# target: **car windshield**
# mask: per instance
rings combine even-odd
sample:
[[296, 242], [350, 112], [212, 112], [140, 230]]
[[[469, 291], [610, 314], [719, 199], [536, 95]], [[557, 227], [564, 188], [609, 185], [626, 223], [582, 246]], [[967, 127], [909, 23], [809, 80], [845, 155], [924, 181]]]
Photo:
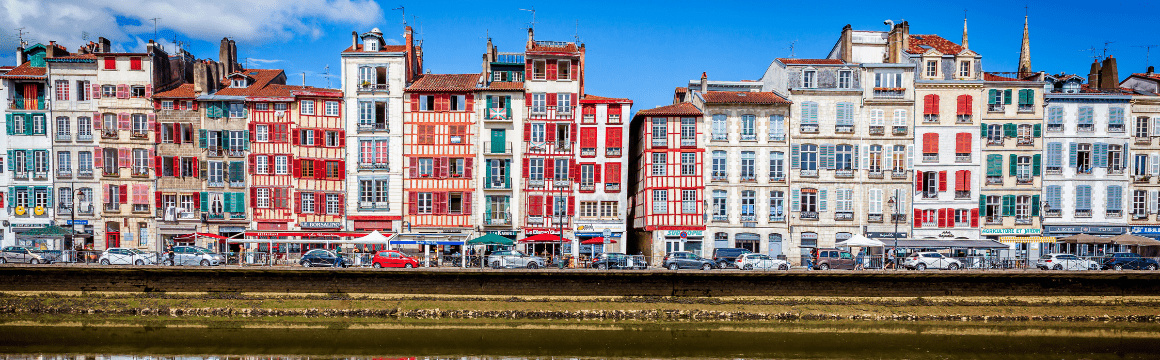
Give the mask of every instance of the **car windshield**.
[[525, 254], [519, 251], [514, 251], [510, 253], [513, 256], [517, 256], [521, 257], [526, 256]]
[[748, 257], [751, 259], [758, 260], [766, 260], [770, 259], [770, 257], [766, 255], [760, 254], [756, 255], [752, 255]]
[[204, 248], [193, 248], [193, 252], [201, 254], [211, 254], [213, 253], [209, 250]]
[[135, 255], [143, 253], [141, 250], [135, 249], [126, 249], [126, 253], [127, 252], [130, 254]]
[[944, 257], [940, 254], [936, 253], [932, 253], [924, 255], [925, 257], [936, 258], [940, 258]]
[[1063, 255], [1059, 256], [1060, 259], [1071, 260], [1078, 260], [1078, 257], [1077, 257], [1073, 255]]

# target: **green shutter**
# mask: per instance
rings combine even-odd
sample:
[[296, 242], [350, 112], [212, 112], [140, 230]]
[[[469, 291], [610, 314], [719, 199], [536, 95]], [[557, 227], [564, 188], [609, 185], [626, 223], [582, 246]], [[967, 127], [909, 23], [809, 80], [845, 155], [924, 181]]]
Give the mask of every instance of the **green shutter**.
[[490, 109], [492, 108], [492, 95], [486, 95], [485, 102], [486, 103], [484, 111], [484, 115], [485, 119], [491, 119]]
[[1031, 206], [1031, 216], [1035, 217], [1040, 215], [1040, 209], [1041, 205], [1040, 200], [1040, 195], [1032, 195]]
[[31, 172], [35, 171], [34, 156], [34, 152], [31, 150], [24, 150], [25, 154], [26, 162], [26, 171]]
[[210, 200], [208, 196], [208, 192], [201, 192], [199, 201], [201, 206], [201, 211], [204, 212], [208, 212], [209, 210], [209, 202]]
[[6, 131], [7, 135], [13, 135], [14, 126], [14, 122], [13, 118], [14, 114], [8, 113], [10, 114], [6, 114]]
[[47, 194], [47, 203], [46, 207], [48, 208], [52, 208], [53, 206], [53, 188], [49, 186], [50, 187], [45, 187]]
[[248, 145], [250, 144], [249, 137], [250, 135], [248, 130], [243, 130], [242, 133], [242, 139], [243, 149], [241, 150], [249, 151], [250, 146]]
[[987, 176], [1002, 176], [1002, 155], [996, 154], [992, 154], [987, 156]]
[[1004, 94], [1003, 98], [1004, 102], [1005, 105], [1009, 105], [1012, 104], [1012, 92], [1011, 88], [1006, 90], [1005, 89], [1003, 94]]
[[7, 154], [8, 166], [8, 171], [11, 172], [15, 171], [15, 167], [14, 164], [15, 160], [14, 153], [15, 155], [15, 150], [8, 150]]
[[1033, 137], [1038, 138], [1042, 136], [1042, 124], [1036, 123], [1037, 124], [1033, 124]]
[[14, 200], [15, 202], [16, 196], [16, 187], [8, 187], [8, 197], [9, 201], [6, 202], [8, 208], [12, 208], [15, 207]]
[[223, 193], [223, 210], [226, 212], [233, 212], [234, 206], [233, 193]]
[[229, 164], [229, 181], [234, 182], [239, 182], [244, 180], [244, 163], [239, 161], [231, 161]]
[[207, 148], [207, 138], [208, 130], [206, 129], [200, 129], [198, 130], [199, 136], [199, 148]]
[[24, 187], [25, 190], [28, 194], [26, 207], [30, 209], [36, 208], [35, 207], [35, 191], [34, 187]]
[[988, 125], [984, 123], [981, 123], [981, 137], [983, 138], [987, 138], [988, 134]]
[[999, 90], [994, 89], [990, 89], [992, 90], [989, 90], [988, 99], [988, 103], [989, 105], [993, 105], [998, 104]]
[[1041, 154], [1034, 154], [1032, 157], [1032, 176], [1041, 176]]
[[988, 214], [986, 213], [987, 209], [986, 204], [986, 195], [984, 195], [980, 194], [979, 199], [979, 212], [980, 216], [987, 216]]
[[33, 119], [31, 115], [26, 114], [23, 116], [24, 122], [24, 133], [17, 135], [32, 135], [33, 133], [33, 128], [32, 130], [33, 123]]
[[1002, 216], [1014, 216], [1014, 195], [1002, 195]]
[[507, 119], [511, 119], [511, 109], [512, 105], [511, 100], [511, 96], [506, 94], [505, 99], [505, 105], [506, 117]]
[[222, 149], [229, 149], [229, 142], [227, 134], [228, 135], [229, 131], [221, 130], [223, 131], [217, 131], [218, 135], [218, 147]]
[[1017, 128], [1016, 124], [1010, 123], [1006, 123], [1002, 125], [1004, 130], [1005, 135], [1004, 136], [1008, 138], [1013, 138], [1017, 137], [1018, 133], [1017, 132]]
[[1009, 157], [1009, 176], [1016, 176], [1017, 172], [1017, 162], [1018, 156], [1015, 154], [1010, 154]]

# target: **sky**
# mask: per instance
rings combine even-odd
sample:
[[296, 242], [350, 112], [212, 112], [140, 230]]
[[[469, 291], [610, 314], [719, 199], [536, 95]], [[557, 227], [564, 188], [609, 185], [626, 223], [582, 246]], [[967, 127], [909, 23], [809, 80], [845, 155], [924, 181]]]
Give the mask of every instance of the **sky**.
[[[535, 8], [535, 31], [537, 40], [573, 41], [577, 38], [587, 46], [586, 93], [634, 100], [634, 110], [671, 104], [673, 90], [706, 72], [710, 80], [757, 80], [774, 58], [791, 56], [802, 58], [825, 58], [846, 23], [858, 30], [887, 30], [883, 20], [909, 21], [912, 34], [937, 34], [956, 42], [961, 41], [964, 12], [968, 20], [970, 48], [983, 56], [984, 71], [1010, 72], [1016, 70], [1025, 11], [1029, 15], [1033, 70], [1086, 74], [1094, 54], [1106, 52], [1117, 58], [1121, 78], [1146, 69], [1146, 45], [1160, 45], [1160, 34], [1153, 26], [1160, 1], [961, 2], [845, 1], [776, 3], [755, 1], [600, 1], [570, 2], [508, 1], [438, 2], [347, 0], [0, 0], [0, 65], [14, 65], [19, 30], [30, 44], [56, 41], [72, 51], [84, 43], [102, 36], [111, 39], [115, 51], [143, 51], [149, 39], [159, 39], [170, 50], [175, 38], [198, 58], [217, 59], [220, 38], [229, 37], [237, 42], [239, 60], [245, 67], [286, 69], [290, 84], [300, 84], [305, 73], [307, 85], [338, 88], [339, 53], [350, 45], [350, 31], [363, 33], [377, 26], [392, 41], [402, 43], [403, 14], [425, 46], [425, 68], [435, 73], [479, 73], [487, 36], [504, 52], [522, 52], [533, 17], [529, 9]], [[1153, 48], [1150, 63], [1160, 64], [1160, 47]]]

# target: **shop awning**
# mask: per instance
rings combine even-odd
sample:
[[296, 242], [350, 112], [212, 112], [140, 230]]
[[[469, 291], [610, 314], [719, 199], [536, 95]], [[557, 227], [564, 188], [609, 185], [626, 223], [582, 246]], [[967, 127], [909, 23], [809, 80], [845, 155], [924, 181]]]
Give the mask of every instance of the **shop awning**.
[[466, 244], [471, 245], [514, 245], [514, 241], [509, 238], [495, 234], [486, 234], [486, 235], [472, 239], [467, 241]]
[[195, 239], [199, 237], [203, 237], [221, 240], [229, 239], [226, 237], [214, 234], [204, 233], [200, 233], [196, 232], [194, 233], [185, 234], [174, 237], [175, 240], [180, 240]]
[[348, 232], [325, 231], [321, 232], [307, 231], [286, 231], [264, 230], [258, 230], [256, 231], [246, 231], [244, 236], [251, 237], [361, 237], [370, 233], [366, 231]]
[[1058, 239], [1058, 240], [1066, 243], [1077, 244], [1111, 244], [1112, 242], [1110, 238], [1105, 238], [1092, 235], [1088, 234], [1078, 234]]
[[1033, 237], [1011, 236], [1002, 236], [1004, 237], [999, 237], [999, 241], [1003, 243], [1055, 243], [1057, 240], [1057, 238], [1051, 237]]
[[557, 242], [562, 242], [566, 240], [559, 236], [551, 234], [538, 234], [540, 235], [535, 235], [521, 239], [518, 241], [525, 243], [531, 242], [532, 243]]
[[[902, 248], [972, 248], [995, 249], [1008, 249], [1009, 245], [990, 240], [897, 240], [897, 247]], [[885, 246], [894, 247], [894, 241], [885, 241]]]
[[1127, 234], [1122, 234], [1109, 239], [1114, 243], [1120, 245], [1143, 246], [1160, 246], [1160, 241], [1150, 238], [1137, 235]]
[[76, 234], [76, 231], [55, 225], [36, 228], [22, 233], [18, 233], [17, 236], [28, 238], [28, 237], [41, 238], [49, 238], [62, 237], [74, 234]]
[[[604, 242], [605, 238], [601, 237], [594, 237], [596, 238], [592, 238], [582, 241], [581, 244], [586, 245], [599, 245], [604, 244]], [[614, 239], [609, 239], [609, 243], [616, 243], [618, 242]]]

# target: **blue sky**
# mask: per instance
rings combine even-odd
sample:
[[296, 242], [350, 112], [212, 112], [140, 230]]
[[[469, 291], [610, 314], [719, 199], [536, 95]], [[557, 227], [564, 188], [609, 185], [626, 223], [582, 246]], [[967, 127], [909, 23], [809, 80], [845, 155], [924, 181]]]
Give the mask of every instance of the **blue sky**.
[[[846, 23], [863, 30], [885, 30], [882, 20], [909, 21], [914, 34], [937, 34], [957, 42], [962, 39], [963, 2], [829, 2], [759, 3], [748, 1], [582, 2], [491, 1], [485, 2], [433, 2], [349, 0], [256, 0], [243, 5], [228, 0], [10, 0], [0, 3], [0, 29], [24, 28], [32, 42], [58, 41], [75, 50], [87, 32], [90, 40], [102, 35], [113, 40], [115, 48], [138, 52], [154, 34], [152, 18], [159, 17], [160, 38], [190, 42], [190, 50], [199, 58], [217, 58], [217, 44], [223, 35], [236, 39], [240, 61], [254, 68], [284, 68], [292, 84], [299, 84], [304, 71], [309, 85], [326, 86], [325, 67], [337, 76], [340, 51], [350, 45], [350, 32], [379, 27], [388, 37], [402, 41], [402, 13], [392, 8], [406, 7], [407, 20], [424, 39], [426, 68], [437, 73], [478, 73], [487, 33], [501, 51], [522, 51], [532, 13], [518, 9], [536, 6], [536, 39], [572, 41], [577, 34], [588, 50], [587, 93], [634, 99], [636, 110], [671, 103], [672, 89], [705, 72], [714, 80], [757, 79], [773, 58], [789, 56], [792, 42], [796, 57], [824, 57]], [[1060, 1], [1046, 3], [977, 2], [966, 4], [971, 48], [982, 55], [986, 71], [1014, 71], [1019, 52], [1025, 4], [1030, 10], [1033, 69], [1051, 72], [1085, 73], [1092, 59], [1089, 47], [1101, 48], [1110, 40], [1109, 53], [1117, 57], [1121, 77], [1145, 70], [1145, 50], [1135, 46], [1160, 44], [1160, 33], [1151, 28], [1159, 2], [1092, 2]], [[0, 62], [12, 65], [16, 34], [0, 35]], [[1160, 64], [1160, 48], [1153, 48], [1152, 64]], [[337, 88], [339, 79], [334, 76], [329, 85]]]

